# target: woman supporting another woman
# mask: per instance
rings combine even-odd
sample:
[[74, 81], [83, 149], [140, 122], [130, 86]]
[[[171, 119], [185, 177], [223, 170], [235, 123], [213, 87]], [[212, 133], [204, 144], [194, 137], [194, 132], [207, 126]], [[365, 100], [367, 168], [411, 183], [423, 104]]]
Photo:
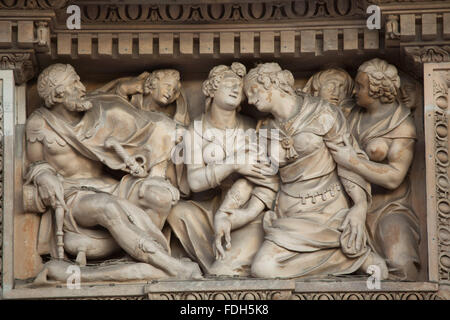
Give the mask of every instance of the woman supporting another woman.
[[[370, 185], [359, 175], [344, 168], [336, 163], [326, 143], [344, 144], [344, 138], [349, 132], [345, 118], [341, 112], [324, 100], [308, 95], [297, 95], [293, 87], [294, 81], [291, 72], [281, 69], [277, 63], [265, 63], [251, 70], [245, 78], [244, 89], [250, 104], [254, 104], [259, 111], [270, 112], [273, 117], [260, 127], [260, 135], [267, 131], [270, 143], [280, 143], [279, 154], [269, 155], [279, 164], [280, 190], [278, 194], [275, 212], [267, 212], [264, 218], [265, 239], [252, 264], [252, 275], [256, 277], [295, 277], [336, 275], [349, 274], [359, 270], [366, 271], [369, 265], [379, 265], [381, 278], [387, 278], [387, 269], [383, 259], [369, 248], [367, 243], [365, 223], [367, 207], [370, 202]], [[362, 151], [356, 158], [364, 158]], [[353, 201], [352, 207], [347, 195]]]
[[[349, 107], [349, 126], [343, 114], [334, 104], [346, 99], [339, 94], [339, 77], [331, 80], [334, 90], [327, 90], [334, 100], [330, 103], [318, 97], [295, 92], [293, 75], [275, 63], [260, 64], [245, 76], [244, 89], [249, 101], [260, 111], [270, 113], [272, 117], [258, 124], [259, 139], [268, 139], [271, 145], [268, 149], [271, 161], [279, 166], [280, 188], [273, 174], [264, 163], [232, 165], [228, 160], [253, 148], [236, 143], [238, 129], [246, 130], [255, 127], [255, 123], [237, 112], [242, 99], [242, 80], [246, 70], [241, 64], [214, 67], [203, 87], [207, 100], [205, 114], [189, 128], [189, 138], [185, 142], [186, 149], [201, 158], [200, 163], [187, 163], [188, 179], [195, 200], [180, 202], [167, 219], [188, 255], [199, 262], [206, 273], [270, 278], [277, 277], [301, 277], [349, 274], [359, 270], [365, 273], [370, 265], [378, 265], [382, 279], [388, 278], [388, 265], [391, 277], [410, 280], [416, 279], [419, 266], [417, 218], [409, 206], [409, 182], [406, 175], [413, 159], [415, 129], [408, 109], [397, 103], [396, 99], [399, 83], [396, 68], [379, 59], [374, 59], [362, 65], [356, 78], [356, 93], [358, 106]], [[221, 240], [225, 240], [225, 251]], [[359, 149], [358, 141], [364, 150]]]
[[[185, 158], [188, 182], [192, 192], [191, 200], [179, 202], [173, 209], [168, 218], [169, 224], [188, 256], [198, 262], [206, 274], [248, 276], [253, 258], [263, 240], [263, 230], [261, 225], [262, 213], [265, 209], [271, 209], [278, 189], [278, 180], [275, 173], [270, 173], [270, 168], [264, 164], [257, 164], [258, 152], [254, 147], [255, 142], [243, 141], [242, 136], [249, 129], [254, 131], [256, 124], [253, 120], [238, 113], [243, 97], [243, 77], [247, 71], [241, 63], [233, 63], [230, 67], [223, 65], [216, 66], [210, 71], [208, 79], [203, 83], [203, 91], [206, 97], [205, 113], [191, 124], [184, 139]], [[221, 244], [225, 239], [225, 250]], [[247, 161], [253, 157], [255, 161]]]
[[369, 159], [356, 158], [354, 149], [350, 146], [329, 146], [337, 163], [363, 177], [372, 184], [373, 201], [367, 216], [367, 225], [373, 249], [386, 259], [391, 278], [402, 280], [416, 280], [420, 266], [420, 262], [418, 249], [420, 240], [418, 219], [411, 207], [410, 200], [410, 182], [407, 174], [412, 163], [416, 136], [416, 132], [410, 109], [399, 102], [400, 79], [395, 67], [380, 59], [373, 59], [364, 63], [360, 66], [356, 77], [355, 92], [358, 107], [354, 108], [348, 118], [352, 133], [367, 154]]

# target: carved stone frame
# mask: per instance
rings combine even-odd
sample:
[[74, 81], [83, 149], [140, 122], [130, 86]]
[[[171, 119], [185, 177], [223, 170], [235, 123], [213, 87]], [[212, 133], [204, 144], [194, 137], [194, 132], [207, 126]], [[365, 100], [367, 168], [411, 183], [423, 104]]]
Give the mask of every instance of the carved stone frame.
[[201, 281], [155, 281], [144, 284], [91, 285], [80, 290], [71, 290], [67, 288], [14, 289], [12, 239], [14, 226], [11, 218], [17, 203], [14, 199], [14, 184], [17, 166], [14, 162], [14, 154], [21, 151], [17, 142], [20, 135], [20, 121], [17, 116], [20, 112], [19, 102], [16, 98], [13, 71], [0, 71], [2, 83], [3, 111], [3, 125], [2, 129], [4, 174], [2, 183], [4, 192], [3, 219], [3, 298], [11, 299], [20, 298], [88, 298], [112, 299], [126, 296], [129, 299], [257, 299], [334, 299], [338, 300], [357, 299], [434, 299], [445, 297], [445, 292], [437, 292], [448, 284], [449, 270], [445, 262], [450, 254], [448, 237], [450, 217], [447, 210], [449, 193], [448, 172], [448, 84], [450, 72], [450, 63], [425, 63], [424, 68], [425, 130], [426, 156], [428, 247], [428, 282], [402, 282], [382, 281], [380, 289], [367, 290], [366, 279], [338, 279], [323, 281], [303, 281], [272, 279], [209, 279]]
[[424, 63], [424, 114], [427, 184], [427, 226], [429, 259], [428, 264], [430, 281], [438, 281], [442, 283], [448, 283], [450, 279], [450, 240], [449, 179], [449, 160], [448, 156], [449, 146], [448, 132], [449, 120], [449, 99], [450, 63]]

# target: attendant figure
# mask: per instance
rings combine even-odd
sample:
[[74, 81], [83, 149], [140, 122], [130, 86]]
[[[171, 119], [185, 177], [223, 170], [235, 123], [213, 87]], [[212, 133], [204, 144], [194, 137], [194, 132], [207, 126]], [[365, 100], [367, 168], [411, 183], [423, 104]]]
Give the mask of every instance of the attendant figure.
[[318, 96], [327, 101], [331, 104], [337, 106], [344, 114], [344, 116], [348, 116], [355, 104], [352, 96], [354, 85], [354, 81], [346, 71], [340, 68], [331, 68], [316, 73], [309, 79], [302, 91], [314, 96]]
[[355, 94], [358, 107], [353, 109], [349, 117], [349, 123], [353, 134], [370, 159], [357, 158], [353, 148], [349, 146], [331, 146], [333, 156], [340, 165], [360, 175], [372, 184], [373, 201], [367, 216], [367, 224], [371, 242], [376, 252], [386, 259], [391, 278], [402, 280], [416, 280], [420, 269], [419, 248], [420, 235], [418, 218], [411, 207], [410, 198], [411, 192], [408, 172], [413, 160], [416, 135], [416, 129], [411, 114], [412, 104], [407, 107], [399, 101], [400, 78], [395, 67], [380, 59], [373, 59], [364, 63], [360, 66], [356, 77]]
[[106, 93], [111, 93], [116, 94], [130, 101], [132, 105], [139, 109], [150, 111], [162, 112], [172, 118], [178, 123], [184, 126], [188, 126], [190, 122], [186, 97], [180, 81], [180, 74], [177, 70], [171, 69], [161, 69], [150, 72], [144, 72], [136, 77], [125, 77], [116, 79], [93, 91], [91, 94]]

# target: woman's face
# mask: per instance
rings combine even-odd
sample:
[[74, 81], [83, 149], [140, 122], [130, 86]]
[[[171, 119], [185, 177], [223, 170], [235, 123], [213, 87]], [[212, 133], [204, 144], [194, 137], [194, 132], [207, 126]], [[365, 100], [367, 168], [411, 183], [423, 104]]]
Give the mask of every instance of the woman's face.
[[235, 110], [241, 104], [243, 97], [243, 82], [241, 78], [234, 76], [225, 76], [220, 82], [218, 87], [214, 93], [214, 103], [223, 109], [228, 110]]
[[356, 99], [357, 104], [362, 107], [366, 108], [373, 104], [376, 100], [369, 96], [369, 79], [367, 73], [363, 72], [358, 72], [358, 73], [355, 79], [355, 87], [354, 92]]
[[270, 112], [273, 107], [272, 95], [273, 95], [272, 89], [265, 89], [263, 85], [259, 83], [255, 79], [248, 82], [245, 87], [245, 93], [248, 99], [248, 103], [254, 105], [259, 111], [264, 112]]
[[342, 100], [346, 98], [347, 93], [345, 87], [346, 89], [346, 84], [345, 80], [341, 75], [337, 75], [330, 76], [324, 81], [319, 90], [319, 96], [334, 105], [339, 105]]
[[401, 100], [405, 106], [412, 109], [416, 108], [418, 102], [419, 92], [418, 88], [416, 87], [416, 83], [407, 79], [403, 78], [401, 80], [400, 92], [400, 96]]

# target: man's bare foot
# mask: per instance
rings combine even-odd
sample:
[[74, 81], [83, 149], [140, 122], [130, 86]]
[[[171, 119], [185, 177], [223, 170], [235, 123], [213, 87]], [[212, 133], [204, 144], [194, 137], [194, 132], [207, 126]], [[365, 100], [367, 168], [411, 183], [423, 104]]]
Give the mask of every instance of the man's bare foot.
[[177, 278], [182, 279], [191, 279], [198, 280], [203, 279], [202, 273], [198, 264], [189, 260], [185, 258], [184, 258], [180, 260], [180, 261], [183, 266], [183, 270], [182, 270], [177, 274]]
[[[202, 279], [202, 273], [198, 264], [192, 261], [188, 258], [177, 259], [172, 257], [166, 253], [163, 254], [167, 256], [164, 259], [166, 263], [165, 269], [173, 276], [179, 279]], [[157, 254], [157, 252], [165, 252], [161, 245], [155, 241], [150, 241], [143, 239], [139, 243], [139, 248], [148, 254]]]
[[372, 251], [360, 268], [361, 271], [367, 274], [373, 275], [370, 271], [369, 267], [373, 265], [379, 267], [380, 269], [380, 280], [384, 280], [387, 279], [389, 274], [387, 266], [385, 260], [380, 256], [376, 253]]

